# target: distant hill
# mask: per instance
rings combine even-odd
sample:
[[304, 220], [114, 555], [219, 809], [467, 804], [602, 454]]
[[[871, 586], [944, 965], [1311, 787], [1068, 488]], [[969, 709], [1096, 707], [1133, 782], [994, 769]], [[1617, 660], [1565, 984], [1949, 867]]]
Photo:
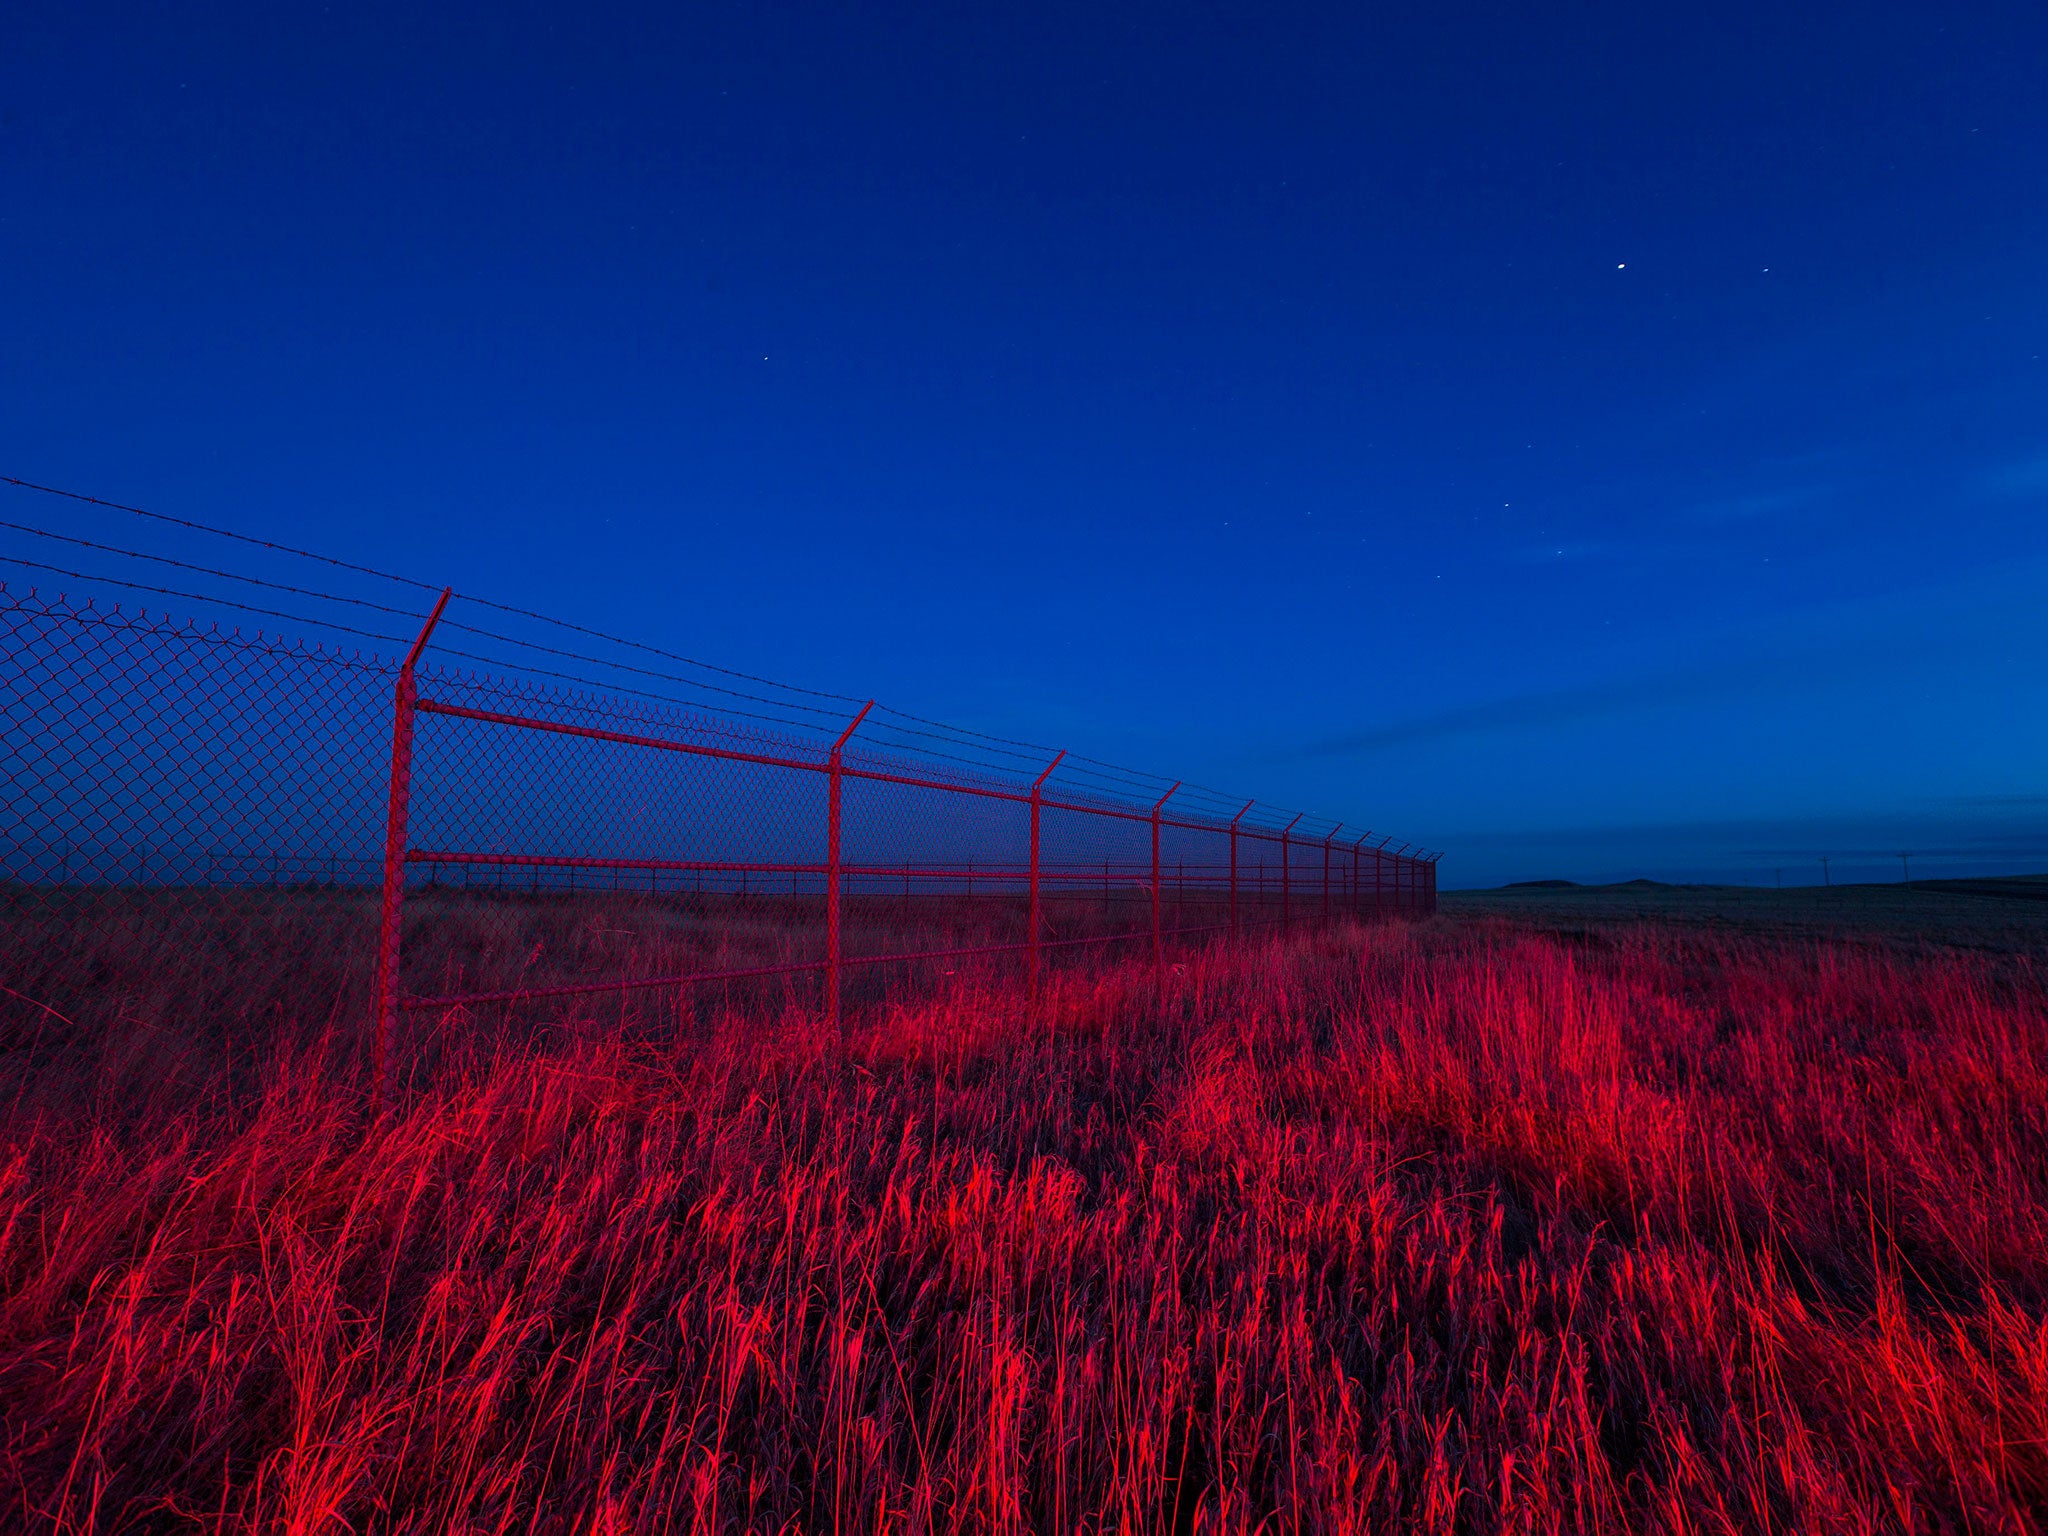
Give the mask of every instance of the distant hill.
[[1672, 888], [1668, 883], [1639, 877], [1625, 882], [1586, 886], [1578, 882], [1566, 879], [1546, 879], [1528, 880], [1508, 883], [1500, 889], [1572, 889], [1595, 890], [1666, 889]]
[[[1905, 893], [1918, 892], [2048, 902], [2048, 874], [2011, 876], [1871, 882], [1836, 882], [1832, 887], [1814, 886], [1784, 887], [1785, 891], [1861, 891]], [[1687, 883], [1676, 884], [1640, 877], [1622, 882], [1591, 884], [1556, 878], [1508, 882], [1496, 890], [1569, 890], [1587, 893], [1639, 891], [1753, 892], [1768, 889], [1760, 886]]]

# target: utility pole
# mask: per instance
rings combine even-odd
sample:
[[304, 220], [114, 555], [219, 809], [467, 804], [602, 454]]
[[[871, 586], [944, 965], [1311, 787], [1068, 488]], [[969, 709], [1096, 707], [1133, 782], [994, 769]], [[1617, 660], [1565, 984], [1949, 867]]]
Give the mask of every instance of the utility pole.
[[1899, 855], [1902, 863], [1902, 882], [1910, 887], [1910, 879], [1909, 854], [1902, 851]]
[[1824, 879], [1824, 885], [1831, 886], [1831, 877], [1829, 873], [1829, 860], [1828, 856], [1820, 856], [1820, 861], [1823, 865]]

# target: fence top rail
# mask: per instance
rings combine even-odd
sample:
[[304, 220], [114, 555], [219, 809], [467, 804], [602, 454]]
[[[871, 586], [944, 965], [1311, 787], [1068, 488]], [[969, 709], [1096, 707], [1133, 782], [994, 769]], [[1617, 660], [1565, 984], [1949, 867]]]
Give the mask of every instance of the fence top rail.
[[[802, 772], [825, 773], [833, 772], [830, 756], [791, 756], [676, 738], [615, 731], [591, 725], [477, 708], [423, 697], [414, 706], [420, 711], [484, 723]], [[1156, 809], [1105, 801], [1047, 797], [1040, 790], [1036, 797], [1041, 807], [1134, 822], [1151, 823], [1182, 830], [1284, 844], [1295, 821], [1282, 831], [1236, 826], [1229, 822], [1165, 816]], [[1028, 805], [1035, 799], [1031, 788], [989, 785], [964, 778], [936, 778], [865, 765], [873, 759], [844, 761], [837, 770], [844, 778], [930, 789]], [[1321, 843], [1295, 839], [1292, 844], [1308, 852], [1321, 847]], [[772, 738], [761, 743], [765, 748], [785, 745]], [[725, 739], [734, 739], [738, 732], [720, 732]], [[1397, 855], [1383, 855], [1404, 862], [1416, 862]]]

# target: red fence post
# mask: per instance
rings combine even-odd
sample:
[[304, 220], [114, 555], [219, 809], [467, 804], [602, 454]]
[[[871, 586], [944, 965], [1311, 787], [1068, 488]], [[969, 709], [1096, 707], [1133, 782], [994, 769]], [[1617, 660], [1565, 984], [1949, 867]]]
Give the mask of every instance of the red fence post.
[[1156, 980], [1163, 980], [1163, 943], [1161, 923], [1160, 878], [1160, 814], [1164, 805], [1179, 788], [1181, 783], [1177, 782], [1156, 802], [1151, 812], [1151, 921]]
[[1067, 753], [1063, 748], [1033, 783], [1031, 790], [1030, 815], [1029, 926], [1030, 983], [1033, 997], [1038, 996], [1041, 955], [1040, 837], [1043, 784]]
[[1254, 805], [1255, 801], [1248, 801], [1230, 824], [1229, 833], [1230, 863], [1230, 929], [1233, 940], [1238, 939], [1240, 931], [1238, 895], [1238, 837], [1239, 823]]
[[874, 706], [871, 699], [845, 728], [829, 750], [828, 781], [827, 920], [829, 1011], [843, 1048], [845, 1035], [841, 1004], [841, 841], [842, 757], [844, 745]]
[[1341, 830], [1343, 824], [1339, 822], [1325, 839], [1323, 845], [1323, 885], [1322, 918], [1323, 924], [1327, 927], [1331, 913], [1331, 845], [1337, 831]]
[[1359, 915], [1362, 902], [1362, 850], [1364, 842], [1371, 834], [1369, 830], [1354, 842], [1352, 864], [1350, 905], [1354, 918]]
[[372, 1025], [372, 1115], [381, 1115], [398, 1010], [400, 943], [416, 691], [416, 664], [452, 593], [444, 588], [401, 666], [394, 696], [393, 737], [388, 793], [387, 824]]
[[1292, 829], [1302, 818], [1302, 813], [1297, 815], [1281, 832], [1282, 856], [1283, 933], [1291, 931], [1291, 865], [1290, 836]]

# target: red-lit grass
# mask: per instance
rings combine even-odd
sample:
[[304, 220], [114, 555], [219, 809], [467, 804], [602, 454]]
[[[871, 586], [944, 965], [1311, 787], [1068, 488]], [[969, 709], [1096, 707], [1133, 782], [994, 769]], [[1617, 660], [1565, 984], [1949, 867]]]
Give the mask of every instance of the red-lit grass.
[[373, 1130], [312, 1029], [241, 1098], [129, 1110], [122, 1123], [18, 1118], [0, 1182], [0, 1524], [66, 1529], [401, 1530], [2030, 1530], [2048, 1513], [2048, 1008], [2025, 961], [1641, 926], [1564, 938], [1495, 923], [1441, 921], [1267, 942], [1195, 955], [1155, 990], [1149, 964], [1054, 976], [1041, 1003], [978, 982], [864, 1020], [847, 1053], [800, 1008], [697, 1025], [658, 1049], [570, 1031], [460, 1059]]

